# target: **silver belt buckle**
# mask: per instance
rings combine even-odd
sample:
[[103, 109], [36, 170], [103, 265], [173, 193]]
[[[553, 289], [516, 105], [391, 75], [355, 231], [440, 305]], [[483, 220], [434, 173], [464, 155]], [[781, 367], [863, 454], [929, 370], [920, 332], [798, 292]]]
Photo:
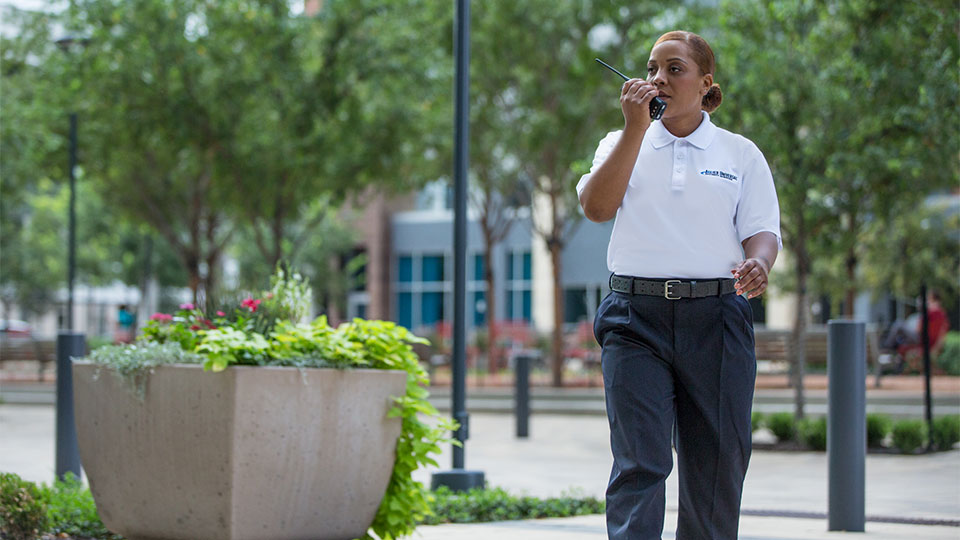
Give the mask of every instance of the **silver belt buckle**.
[[672, 296], [672, 286], [681, 283], [681, 281], [676, 279], [672, 280], [668, 280], [664, 282], [664, 297], [669, 300], [678, 300], [682, 298], [679, 296]]

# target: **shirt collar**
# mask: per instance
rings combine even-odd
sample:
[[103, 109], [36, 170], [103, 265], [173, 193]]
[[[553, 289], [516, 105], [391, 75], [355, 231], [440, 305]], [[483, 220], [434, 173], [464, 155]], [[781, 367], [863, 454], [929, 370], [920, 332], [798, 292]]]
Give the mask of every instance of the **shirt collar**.
[[716, 133], [717, 129], [710, 120], [709, 114], [705, 111], [701, 111], [702, 117], [702, 121], [696, 130], [685, 138], [677, 137], [669, 132], [663, 125], [661, 120], [652, 123], [647, 133], [651, 138], [652, 145], [657, 149], [661, 148], [677, 140], [685, 140], [700, 149], [706, 149], [712, 141]]

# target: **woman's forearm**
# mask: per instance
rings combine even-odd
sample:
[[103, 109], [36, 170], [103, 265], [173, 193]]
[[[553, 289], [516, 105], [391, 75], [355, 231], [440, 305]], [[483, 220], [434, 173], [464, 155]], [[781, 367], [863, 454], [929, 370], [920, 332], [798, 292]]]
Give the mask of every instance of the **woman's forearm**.
[[645, 131], [631, 129], [626, 127], [607, 159], [591, 175], [580, 196], [580, 203], [587, 218], [596, 222], [604, 222], [614, 218], [621, 204], [639, 153]]
[[752, 236], [744, 241], [742, 244], [744, 251], [745, 259], [759, 259], [766, 263], [766, 272], [769, 273], [772, 268], [778, 254], [778, 241], [776, 235], [771, 232], [763, 231]]

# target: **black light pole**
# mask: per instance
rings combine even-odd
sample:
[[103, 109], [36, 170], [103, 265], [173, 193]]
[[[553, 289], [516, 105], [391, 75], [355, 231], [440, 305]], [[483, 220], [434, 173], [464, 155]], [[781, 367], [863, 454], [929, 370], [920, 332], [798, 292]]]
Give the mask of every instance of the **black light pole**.
[[928, 429], [928, 440], [927, 451], [933, 451], [933, 443], [932, 430], [933, 426], [931, 380], [931, 356], [929, 336], [929, 318], [927, 293], [927, 286], [925, 283], [921, 285], [921, 339], [923, 358], [925, 389], [924, 399], [925, 405], [925, 419]]
[[70, 128], [69, 137], [69, 206], [68, 235], [68, 285], [66, 330], [72, 331], [74, 327], [74, 288], [76, 269], [76, 188], [75, 169], [77, 165], [77, 114], [74, 112], [69, 115]]
[[[73, 111], [69, 116], [70, 127], [69, 136], [69, 210], [68, 233], [68, 272], [67, 311], [65, 325], [65, 329], [70, 331], [74, 330], [74, 288], [76, 268], [76, 190], [75, 169], [77, 165], [77, 114]], [[86, 45], [88, 39], [71, 36], [67, 36], [59, 39], [54, 43], [67, 54], [74, 43]]]
[[[55, 470], [57, 478], [62, 479], [69, 473], [79, 479], [81, 475], [81, 466], [79, 454], [75, 421], [72, 376], [72, 358], [85, 356], [86, 352], [85, 334], [74, 331], [74, 287], [76, 268], [76, 186], [75, 170], [77, 165], [77, 114], [73, 111], [69, 116], [70, 127], [69, 136], [69, 207], [68, 230], [68, 280], [66, 328], [59, 331], [57, 339], [56, 424], [56, 437]], [[85, 45], [88, 40], [69, 36], [56, 40], [56, 44], [67, 53], [73, 43]]]
[[446, 486], [459, 491], [484, 486], [484, 472], [464, 470], [464, 445], [469, 433], [469, 419], [465, 405], [466, 345], [465, 341], [466, 229], [466, 199], [469, 143], [469, 29], [470, 23], [469, 0], [457, 0], [455, 28], [456, 83], [454, 187], [454, 297], [452, 410], [454, 419], [461, 425], [454, 435], [461, 445], [453, 445], [453, 470], [434, 473], [432, 480], [432, 487]]

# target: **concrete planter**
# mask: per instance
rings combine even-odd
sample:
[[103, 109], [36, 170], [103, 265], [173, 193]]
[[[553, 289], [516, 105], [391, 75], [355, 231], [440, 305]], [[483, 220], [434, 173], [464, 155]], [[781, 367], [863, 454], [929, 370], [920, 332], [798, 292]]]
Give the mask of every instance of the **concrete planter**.
[[141, 402], [132, 390], [106, 368], [96, 377], [97, 366], [77, 361], [73, 371], [79, 451], [101, 519], [109, 529], [131, 539], [270, 539], [352, 539], [363, 535], [372, 522], [391, 475], [401, 423], [400, 418], [386, 419], [394, 398], [405, 394], [406, 373], [401, 371], [231, 367], [220, 373], [204, 372], [200, 366], [178, 365], [159, 367], [149, 378], [145, 400]]

